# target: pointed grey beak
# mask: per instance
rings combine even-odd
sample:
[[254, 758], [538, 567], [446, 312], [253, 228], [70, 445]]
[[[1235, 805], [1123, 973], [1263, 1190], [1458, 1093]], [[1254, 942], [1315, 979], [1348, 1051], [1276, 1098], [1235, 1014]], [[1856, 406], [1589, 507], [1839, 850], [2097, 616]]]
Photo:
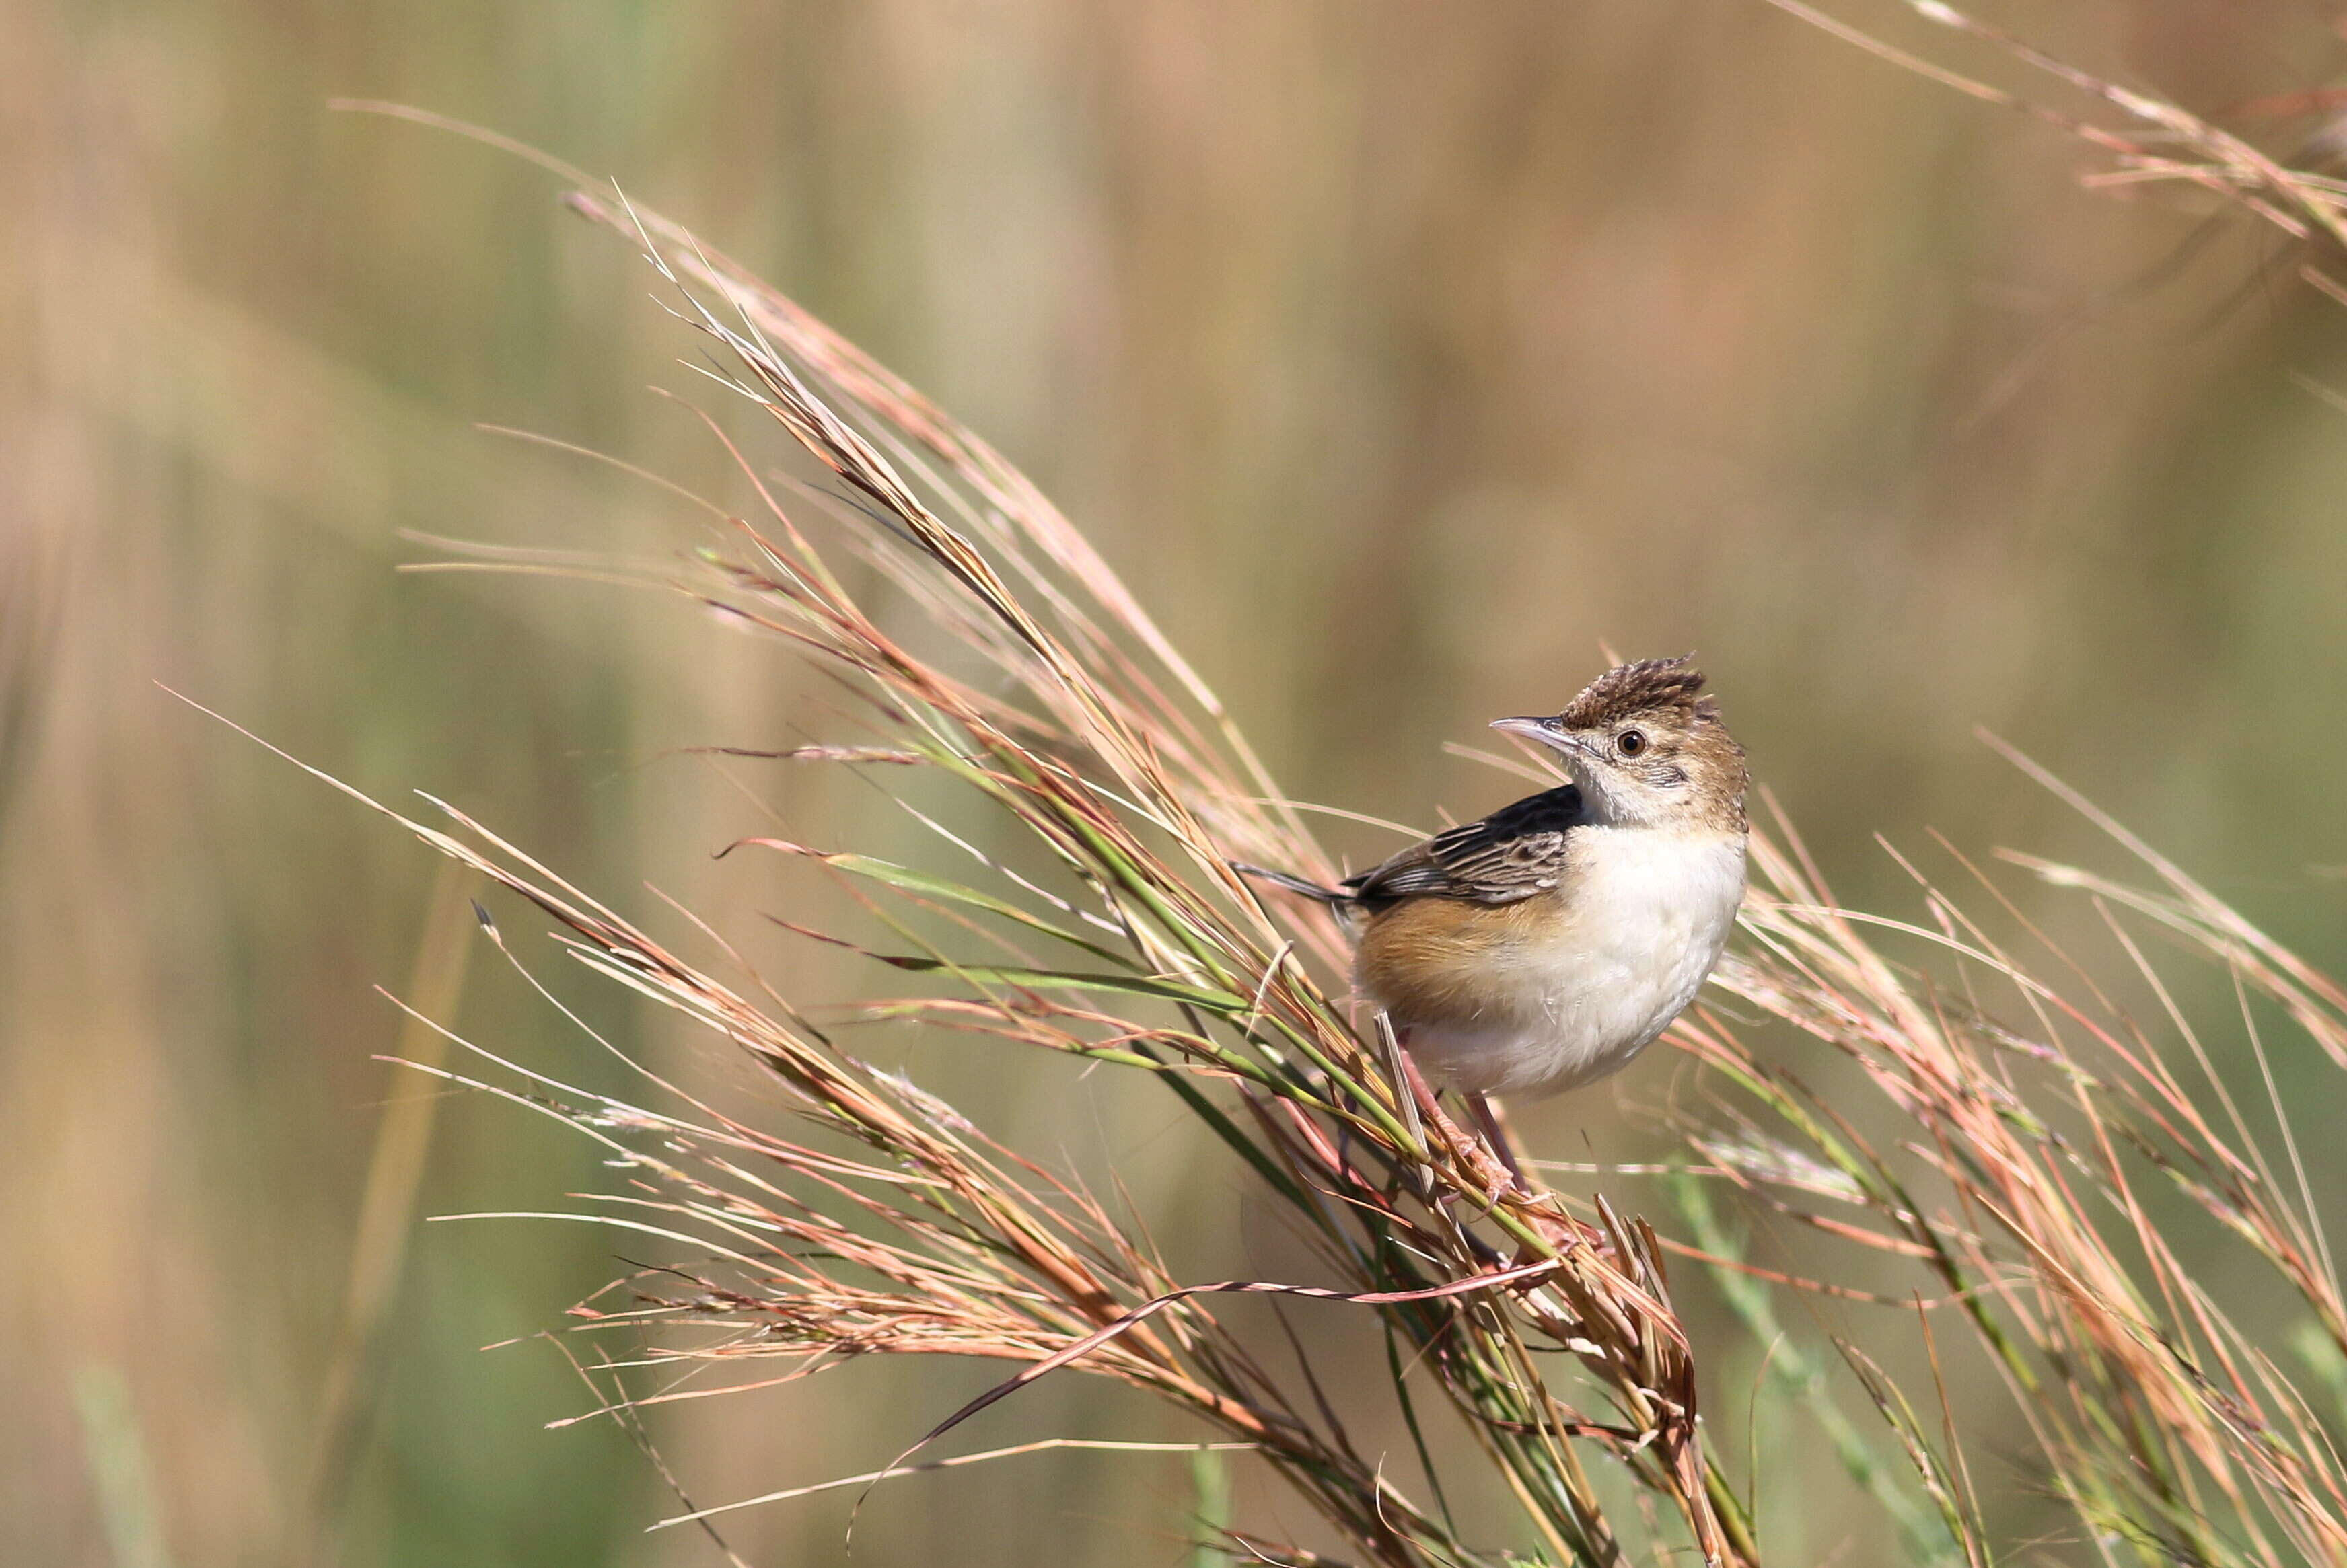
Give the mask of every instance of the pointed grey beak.
[[1580, 751], [1578, 741], [1564, 730], [1554, 717], [1527, 716], [1504, 718], [1491, 721], [1491, 728], [1522, 736], [1560, 751], [1570, 753]]

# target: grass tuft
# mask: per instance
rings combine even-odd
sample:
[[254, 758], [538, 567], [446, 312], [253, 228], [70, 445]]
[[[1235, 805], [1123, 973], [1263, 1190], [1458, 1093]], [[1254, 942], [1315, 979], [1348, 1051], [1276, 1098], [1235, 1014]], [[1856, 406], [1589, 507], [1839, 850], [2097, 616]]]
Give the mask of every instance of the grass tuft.
[[[571, 207], [642, 248], [676, 313], [707, 341], [706, 377], [779, 426], [816, 477], [779, 479], [707, 420], [763, 504], [689, 565], [642, 570], [490, 559], [501, 570], [588, 570], [670, 589], [821, 666], [846, 695], [846, 731], [790, 758], [940, 779], [982, 802], [1051, 871], [1026, 875], [980, 853], [976, 879], [770, 837], [736, 846], [815, 863], [897, 933], [886, 948], [795, 925], [924, 983], [854, 1011], [1150, 1074], [1214, 1135], [1307, 1237], [1330, 1283], [1180, 1280], [1120, 1209], [902, 1076], [871, 1067], [786, 999], [743, 994], [459, 811], [396, 816], [434, 847], [535, 906], [584, 969], [702, 1023], [762, 1065], [782, 1109], [753, 1125], [641, 1068], [640, 1096], [597, 1095], [458, 1039], [479, 1066], [415, 1066], [574, 1127], [624, 1176], [570, 1216], [674, 1249], [572, 1309], [578, 1333], [631, 1335], [652, 1370], [795, 1380], [867, 1355], [972, 1357], [1010, 1371], [879, 1471], [687, 1512], [675, 1520], [1068, 1445], [1058, 1440], [912, 1462], [968, 1415], [1061, 1368], [1142, 1389], [1204, 1422], [1211, 1441], [1166, 1446], [1194, 1458], [1198, 1561], [1331, 1562], [1232, 1518], [1225, 1456], [1275, 1471], [1362, 1563], [1501, 1568], [1527, 1532], [1543, 1562], [1758, 1563], [1767, 1473], [1732, 1486], [1698, 1391], [1730, 1345], [1754, 1350], [1783, 1411], [1839, 1460], [1909, 1562], [1979, 1563], [2014, 1555], [2025, 1512], [2042, 1560], [2263, 1565], [2347, 1562], [2347, 1476], [2334, 1446], [2347, 1311], [2274, 1061], [2347, 1066], [2347, 993], [2008, 747], [2004, 753], [2107, 830], [2141, 881], [2014, 854], [2009, 865], [2093, 918], [2095, 954], [2055, 942], [1999, 883], [1946, 844], [1907, 919], [1840, 907], [1787, 823], [1755, 838], [1755, 888], [1718, 991], [1669, 1035], [1700, 1072], [1676, 1112], [1687, 1152], [1663, 1178], [1682, 1237], [1668, 1237], [1606, 1193], [1492, 1192], [1490, 1162], [1434, 1104], [1420, 1105], [1343, 1000], [1344, 939], [1325, 911], [1266, 907], [1228, 869], [1234, 860], [1332, 872], [1327, 858], [1216, 698], [1072, 524], [995, 450], [792, 301], [669, 221], [612, 195], [576, 191]], [[2234, 201], [2302, 247], [2314, 281], [2342, 239], [2339, 189], [2179, 109], [2078, 72], [1944, 5], [1916, 8], [2083, 99], [2074, 113], [1928, 66], [1933, 78], [2063, 128], [2116, 162], [2100, 183], [2188, 182]], [[1309, 1376], [1267, 1367], [1223, 1318], [1227, 1297], [1268, 1292], [1377, 1316], [1394, 1397], [1422, 1462], [1423, 1496], [1362, 1448]], [[1524, 1527], [1453, 1515], [1432, 1427], [1461, 1429]], [[710, 1390], [637, 1385], [610, 1359], [579, 1359], [610, 1412], [637, 1413]], [[1724, 1302], [1719, 1344], [1699, 1345], [1674, 1296], [1673, 1255]], [[1797, 1274], [1749, 1257], [1756, 1240], [1797, 1231], [1840, 1265]], [[2287, 1364], [2240, 1304], [2275, 1285], [2298, 1314]], [[1786, 1327], [1788, 1303], [1844, 1322], [1806, 1347]], [[874, 609], [881, 596], [917, 610], [914, 635]], [[2019, 1432], [2020, 1451], [1983, 1452], [1981, 1431]], [[2262, 1103], [2245, 1102], [2236, 1062], [2254, 1064]]]

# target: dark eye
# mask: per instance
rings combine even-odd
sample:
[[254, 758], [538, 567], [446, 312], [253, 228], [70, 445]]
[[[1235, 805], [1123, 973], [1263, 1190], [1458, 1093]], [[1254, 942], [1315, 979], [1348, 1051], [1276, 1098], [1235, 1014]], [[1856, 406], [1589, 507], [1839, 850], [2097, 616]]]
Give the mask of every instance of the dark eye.
[[1634, 728], [1623, 730], [1616, 738], [1616, 748], [1619, 754], [1626, 758], [1637, 756], [1646, 748], [1648, 742], [1643, 731]]

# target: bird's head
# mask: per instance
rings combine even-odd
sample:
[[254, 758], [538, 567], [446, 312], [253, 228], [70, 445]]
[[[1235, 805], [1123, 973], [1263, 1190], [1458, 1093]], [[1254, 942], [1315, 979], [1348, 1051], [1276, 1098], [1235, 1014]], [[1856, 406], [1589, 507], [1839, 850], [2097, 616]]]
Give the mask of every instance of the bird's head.
[[1747, 779], [1743, 749], [1727, 732], [1715, 698], [1700, 694], [1706, 679], [1685, 657], [1626, 663], [1604, 672], [1555, 715], [1496, 719], [1491, 727], [1526, 737], [1559, 751], [1595, 819], [1620, 825], [1742, 833], [1745, 824], [1743, 800]]

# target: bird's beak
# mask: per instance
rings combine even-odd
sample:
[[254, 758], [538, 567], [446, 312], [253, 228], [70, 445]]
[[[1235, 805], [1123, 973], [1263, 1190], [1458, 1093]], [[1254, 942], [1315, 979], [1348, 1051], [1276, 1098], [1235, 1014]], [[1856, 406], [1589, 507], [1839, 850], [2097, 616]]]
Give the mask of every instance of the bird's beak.
[[1554, 717], [1526, 716], [1504, 718], [1491, 721], [1491, 728], [1524, 737], [1562, 752], [1572, 753], [1580, 750], [1577, 742], [1560, 724]]

